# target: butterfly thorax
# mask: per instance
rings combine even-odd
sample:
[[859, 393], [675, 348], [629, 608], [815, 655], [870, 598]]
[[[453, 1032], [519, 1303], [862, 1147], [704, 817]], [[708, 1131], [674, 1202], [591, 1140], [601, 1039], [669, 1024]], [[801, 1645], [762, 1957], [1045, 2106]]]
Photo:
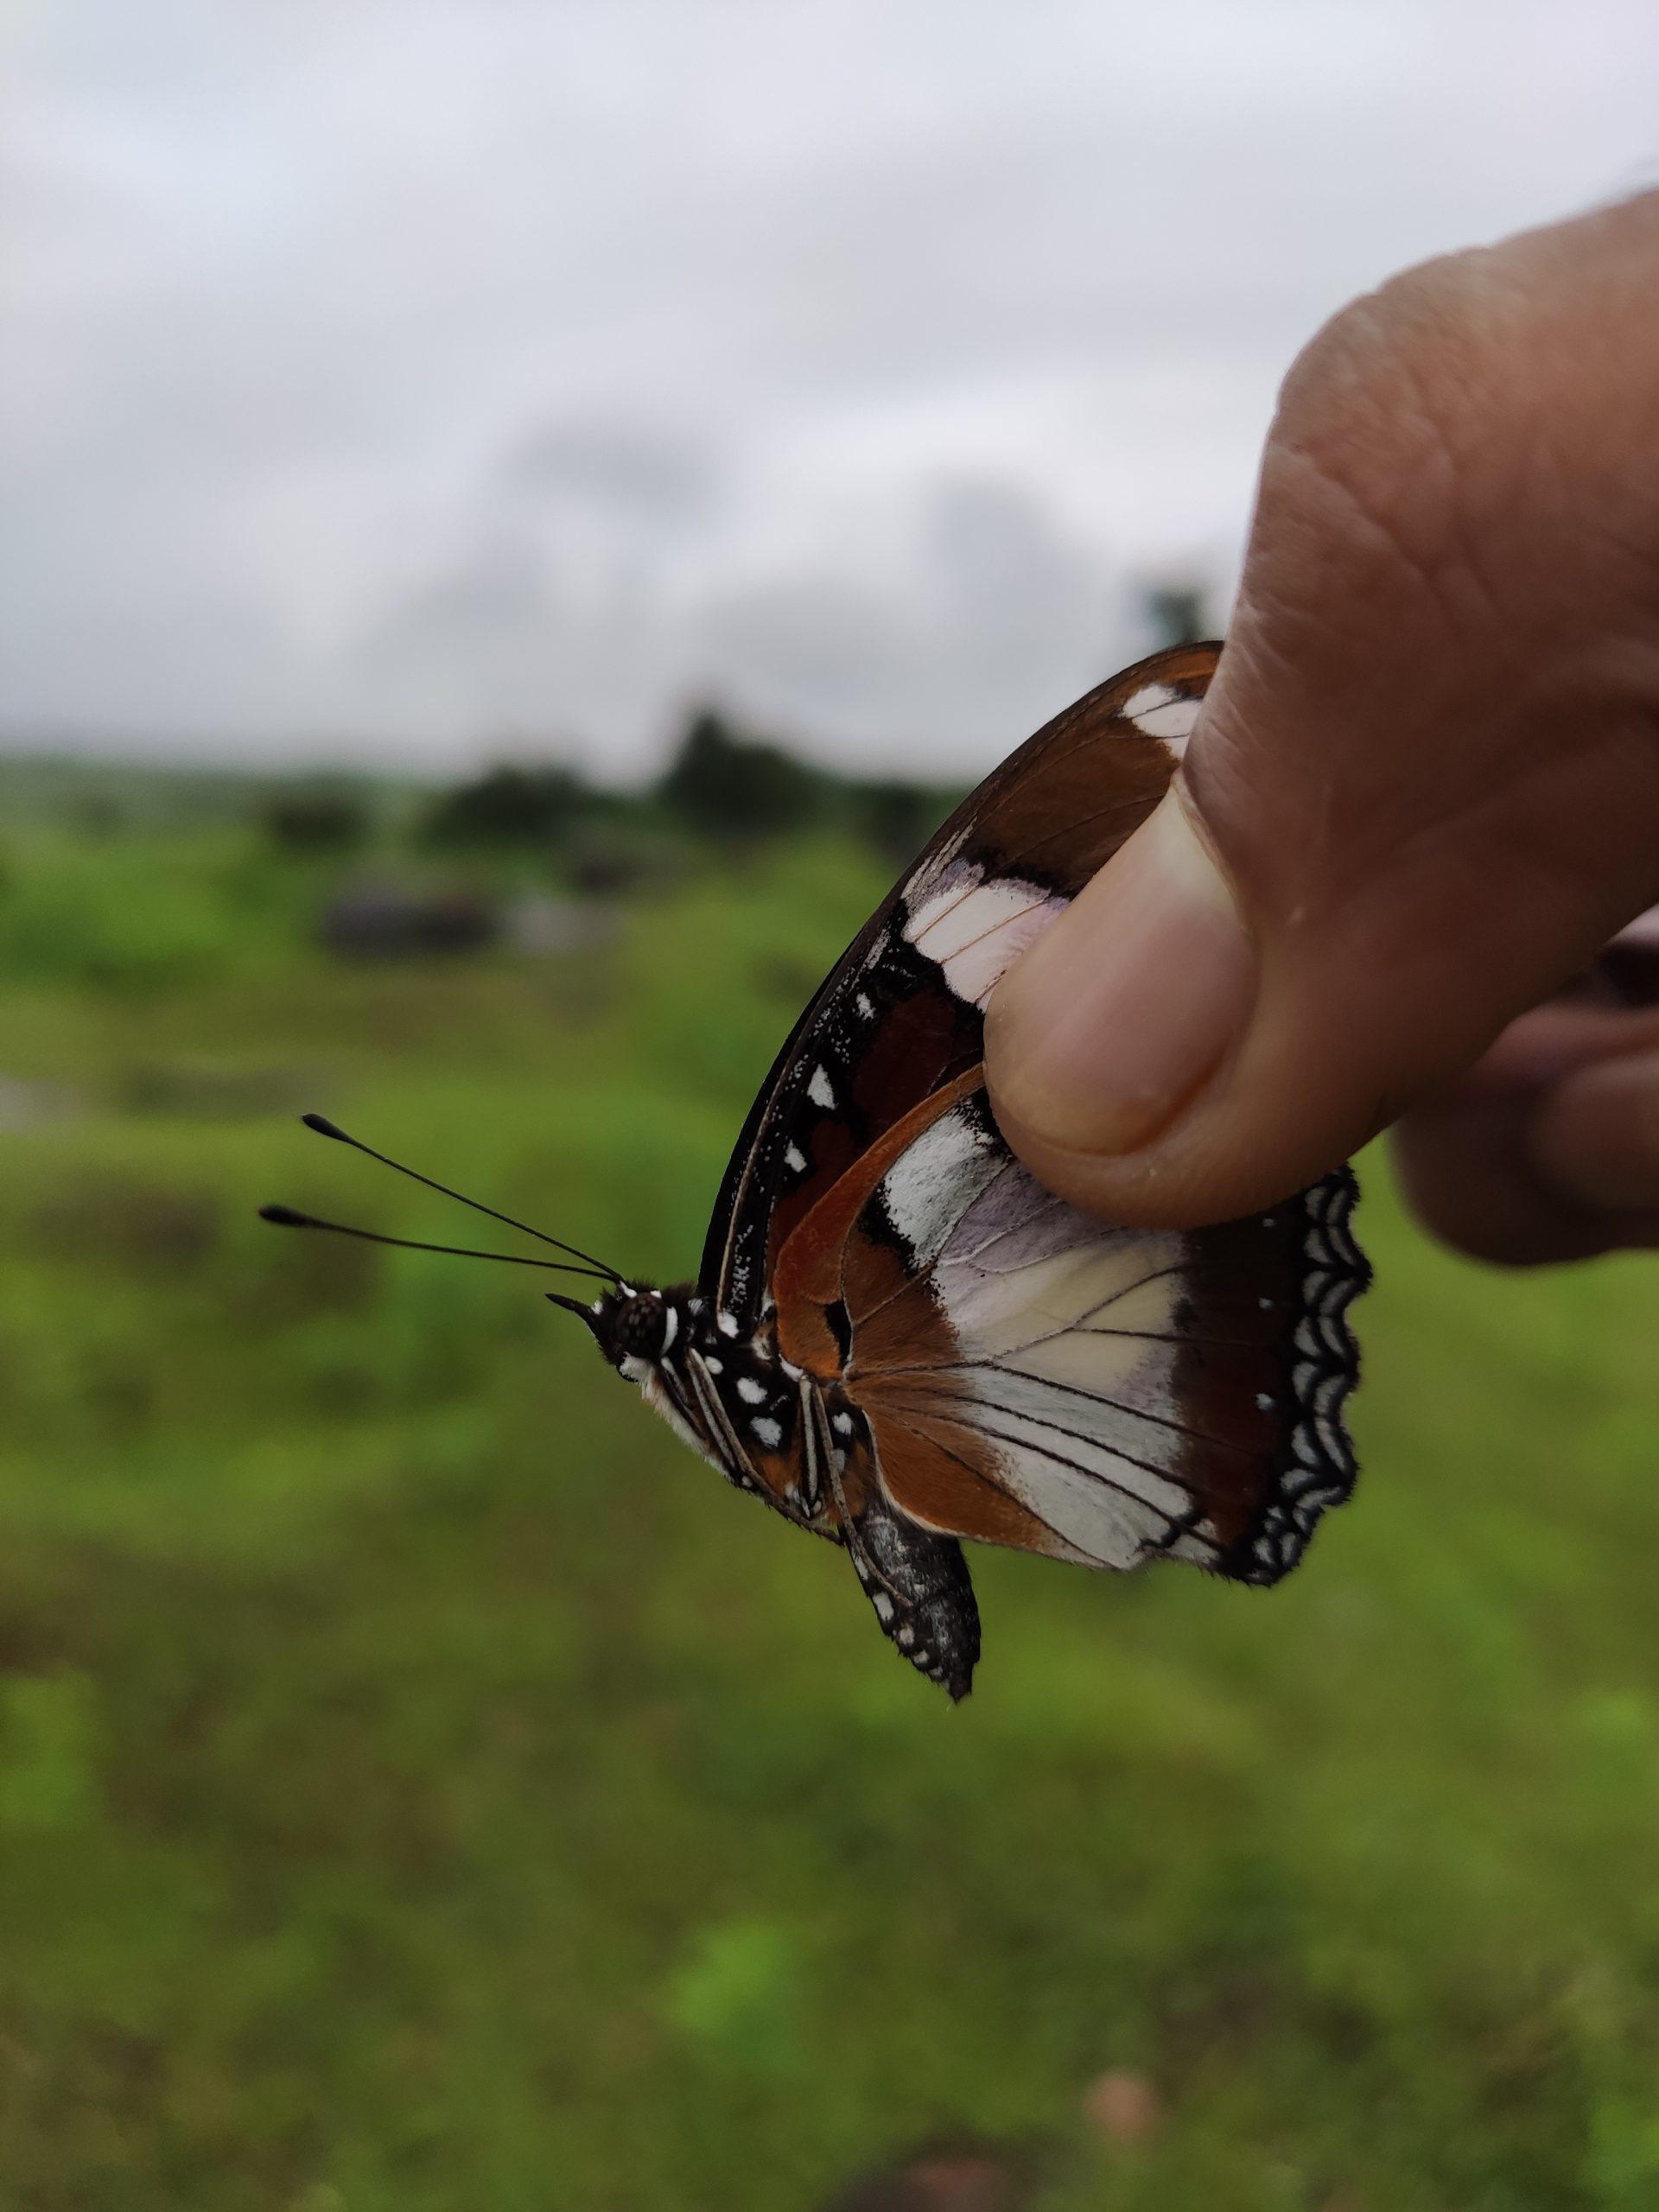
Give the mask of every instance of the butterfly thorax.
[[589, 1310], [589, 1325], [603, 1355], [677, 1433], [739, 1488], [758, 1493], [795, 1521], [825, 1530], [836, 1525], [830, 1476], [831, 1421], [849, 1419], [838, 1387], [829, 1391], [781, 1355], [769, 1324], [750, 1334], [695, 1285], [665, 1288], [624, 1284], [597, 1300]]

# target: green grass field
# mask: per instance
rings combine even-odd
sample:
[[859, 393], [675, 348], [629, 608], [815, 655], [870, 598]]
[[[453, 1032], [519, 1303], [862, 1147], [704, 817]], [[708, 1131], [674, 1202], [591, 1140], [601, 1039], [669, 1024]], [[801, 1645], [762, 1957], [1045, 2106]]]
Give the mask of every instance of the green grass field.
[[[1635, 1261], [1522, 1279], [1472, 1270], [1423, 1244], [1369, 1164], [1361, 1488], [1287, 1586], [1254, 1594], [1173, 1567], [1121, 1582], [1014, 1556], [977, 1554], [987, 1652], [974, 1698], [954, 1713], [882, 1644], [843, 1560], [730, 1491], [659, 1427], [528, 1274], [278, 1234], [252, 1217], [273, 1197], [413, 1236], [456, 1236], [467, 1218], [296, 1124], [313, 1105], [413, 1163], [659, 1277], [690, 1272], [724, 1154], [779, 1034], [880, 887], [866, 859], [827, 848], [697, 881], [632, 913], [613, 950], [576, 960], [344, 969], [300, 945], [307, 882], [213, 831], [181, 846], [29, 844], [0, 878], [0, 2207], [49, 2212], [811, 2212], [884, 2155], [962, 2133], [1038, 2145], [1047, 2212], [1634, 2212], [1659, 2204], [1658, 1277]], [[1164, 2125], [1134, 2150], [1103, 2144], [1081, 2116], [1088, 2084], [1113, 2066], [1150, 2077]]]

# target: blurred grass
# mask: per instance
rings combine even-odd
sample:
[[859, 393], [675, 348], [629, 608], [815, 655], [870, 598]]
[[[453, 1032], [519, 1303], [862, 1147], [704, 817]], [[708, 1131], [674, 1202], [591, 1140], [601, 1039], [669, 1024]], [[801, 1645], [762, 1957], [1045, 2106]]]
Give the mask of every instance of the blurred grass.
[[[344, 970], [296, 949], [303, 889], [220, 833], [85, 855], [41, 841], [10, 853], [0, 907], [0, 1076], [41, 1089], [41, 1118], [5, 1135], [0, 1236], [0, 2203], [41, 2212], [543, 2212], [806, 2211], [881, 2154], [951, 2129], [1047, 2141], [1052, 2211], [1631, 2212], [1659, 2203], [1659, 1638], [1654, 1637], [1656, 1280], [1634, 1261], [1526, 1279], [1475, 1272], [1419, 1242], [1372, 1163], [1363, 1221], [1379, 1281], [1363, 1308], [1363, 1487], [1289, 1585], [1262, 1596], [1171, 1570], [1123, 1582], [979, 1553], [987, 1655], [974, 1699], [954, 1714], [881, 1645], [842, 1560], [728, 1491], [657, 1425], [523, 1274], [275, 1234], [251, 1217], [271, 1197], [416, 1236], [456, 1233], [448, 1209], [292, 1122], [315, 1104], [390, 1151], [651, 1275], [689, 1274], [727, 1147], [781, 1033], [880, 887], [852, 850], [797, 851], [639, 908], [614, 950], [576, 961]], [[1083, 2093], [1108, 2066], [1149, 2075], [1169, 2111], [1149, 2143], [1110, 2153], [1084, 2139]]]

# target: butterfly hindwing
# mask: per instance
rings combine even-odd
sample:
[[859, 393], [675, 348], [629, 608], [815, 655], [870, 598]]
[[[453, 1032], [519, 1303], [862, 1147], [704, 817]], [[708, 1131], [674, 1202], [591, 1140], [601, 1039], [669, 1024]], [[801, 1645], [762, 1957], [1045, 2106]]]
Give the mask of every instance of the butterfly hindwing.
[[1081, 1213], [1039, 1185], [1007, 1147], [971, 1074], [926, 1101], [822, 1202], [785, 1247], [778, 1268], [779, 1344], [804, 1365], [835, 1363], [868, 1424], [884, 1487], [902, 1512], [934, 1530], [1119, 1570], [1172, 1555], [1254, 1584], [1274, 1581], [1299, 1558], [1320, 1510], [1347, 1495], [1354, 1471], [1340, 1413], [1356, 1365], [1343, 1314], [1365, 1274], [1345, 1228], [1353, 1186], [1345, 1169], [1267, 1214], [1199, 1231], [1127, 1230]]

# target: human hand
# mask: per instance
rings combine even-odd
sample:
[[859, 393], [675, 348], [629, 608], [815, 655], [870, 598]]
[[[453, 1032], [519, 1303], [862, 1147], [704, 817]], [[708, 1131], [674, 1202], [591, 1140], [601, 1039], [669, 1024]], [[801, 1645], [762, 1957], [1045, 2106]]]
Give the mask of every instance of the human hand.
[[1659, 1013], [1548, 1001], [1659, 894], [1659, 194], [1408, 272], [1338, 315], [1293, 366], [1268, 442], [1239, 601], [1224, 656], [1172, 794], [996, 990], [988, 1021], [988, 1077], [999, 1122], [1035, 1173], [1078, 1205], [1131, 1224], [1179, 1224], [1241, 1216], [1313, 1179], [1400, 1116], [1406, 1185], [1434, 1228], [1487, 1258], [1544, 1260], [1659, 1239]]

